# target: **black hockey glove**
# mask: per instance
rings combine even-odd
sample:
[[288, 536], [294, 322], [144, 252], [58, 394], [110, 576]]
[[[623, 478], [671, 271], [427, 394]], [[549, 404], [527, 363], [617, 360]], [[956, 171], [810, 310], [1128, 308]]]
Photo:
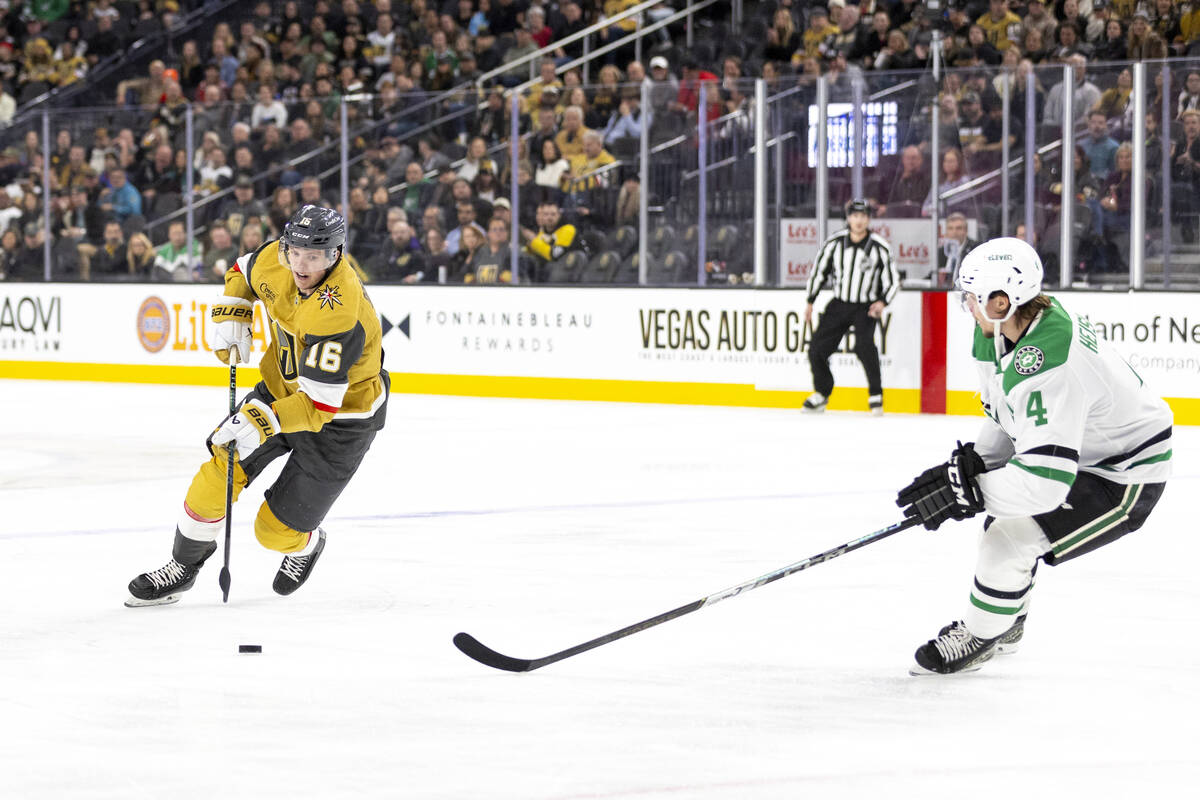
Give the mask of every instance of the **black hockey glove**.
[[904, 509], [905, 517], [919, 517], [927, 530], [936, 530], [944, 521], [967, 519], [984, 510], [982, 496], [975, 477], [986, 470], [984, 462], [974, 449], [973, 443], [964, 444], [960, 442], [948, 461], [925, 471], [899, 493], [896, 504]]

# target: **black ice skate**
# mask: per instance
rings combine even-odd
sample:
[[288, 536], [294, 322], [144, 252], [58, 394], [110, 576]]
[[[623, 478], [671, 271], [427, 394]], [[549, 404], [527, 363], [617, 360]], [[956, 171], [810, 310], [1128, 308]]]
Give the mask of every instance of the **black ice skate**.
[[203, 548], [196, 564], [182, 564], [173, 557], [164, 567], [140, 575], [131, 581], [128, 587], [131, 597], [124, 602], [127, 607], [138, 607], [170, 604], [178, 601], [182, 593], [192, 587], [203, 563], [217, 548], [216, 543], [203, 543]]
[[1017, 618], [1013, 626], [997, 639], [996, 653], [1000, 654], [1011, 654], [1017, 652], [1023, 636], [1026, 614], [1021, 614]]
[[915, 656], [915, 663], [910, 669], [911, 675], [946, 674], [975, 671], [995, 654], [1000, 637], [989, 639], [980, 639], [972, 634], [960, 620], [945, 627], [939, 632], [939, 636], [917, 649]]
[[818, 392], [814, 392], [805, 400], [802, 406], [802, 412], [809, 413], [821, 413], [825, 411], [827, 403], [827, 398]]
[[310, 554], [303, 556], [292, 554], [286, 555], [273, 581], [273, 590], [280, 595], [289, 595], [298, 589], [308, 578], [324, 547], [326, 535], [322, 529], [318, 528], [315, 534], [319, 537], [315, 548]]
[[868, 399], [868, 405], [870, 413], [875, 416], [883, 416], [883, 404], [881, 395], [871, 395]]

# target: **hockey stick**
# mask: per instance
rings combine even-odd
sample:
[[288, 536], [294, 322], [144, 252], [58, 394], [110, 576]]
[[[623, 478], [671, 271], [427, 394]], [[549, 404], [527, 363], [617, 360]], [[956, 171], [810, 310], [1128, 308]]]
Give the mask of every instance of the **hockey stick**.
[[467, 656], [487, 666], [513, 672], [528, 672], [601, 646], [757, 588], [865, 546], [922, 523], [919, 517], [909, 517], [903, 521], [763, 575], [656, 616], [556, 653], [536, 659], [519, 659], [504, 655], [489, 648], [467, 633], [459, 632], [453, 639], [455, 646]]
[[[227, 603], [231, 584], [231, 577], [229, 568], [230, 556], [232, 500], [233, 491], [235, 442], [231, 440], [227, 446], [227, 461], [225, 521], [224, 564], [219, 576], [219, 585], [222, 591], [223, 603]], [[231, 357], [229, 375], [229, 415], [232, 416], [236, 410], [236, 360]]]

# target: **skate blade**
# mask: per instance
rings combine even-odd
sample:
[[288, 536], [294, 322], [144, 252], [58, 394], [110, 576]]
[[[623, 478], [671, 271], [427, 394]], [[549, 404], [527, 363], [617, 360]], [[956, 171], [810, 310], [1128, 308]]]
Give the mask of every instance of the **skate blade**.
[[1008, 655], [1016, 653], [1020, 648], [1020, 641], [1007, 644], [998, 644], [995, 650], [996, 653], [1000, 655]]
[[130, 596], [124, 603], [125, 606], [130, 608], [165, 605], [176, 603], [180, 600], [182, 594], [172, 594], [156, 600], [144, 600]]
[[918, 664], [914, 663], [909, 669], [909, 675], [916, 677], [951, 677], [976, 672], [981, 668], [982, 664], [978, 663], [972, 665], [951, 673], [941, 673], [926, 669]]

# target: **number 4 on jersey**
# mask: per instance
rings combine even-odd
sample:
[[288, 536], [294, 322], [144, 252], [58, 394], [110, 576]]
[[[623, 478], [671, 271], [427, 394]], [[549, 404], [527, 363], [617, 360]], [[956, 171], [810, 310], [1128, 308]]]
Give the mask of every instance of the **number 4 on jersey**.
[[1040, 426], [1048, 423], [1047, 411], [1044, 405], [1041, 391], [1035, 391], [1030, 394], [1026, 410], [1027, 418], [1035, 419], [1035, 426]]

